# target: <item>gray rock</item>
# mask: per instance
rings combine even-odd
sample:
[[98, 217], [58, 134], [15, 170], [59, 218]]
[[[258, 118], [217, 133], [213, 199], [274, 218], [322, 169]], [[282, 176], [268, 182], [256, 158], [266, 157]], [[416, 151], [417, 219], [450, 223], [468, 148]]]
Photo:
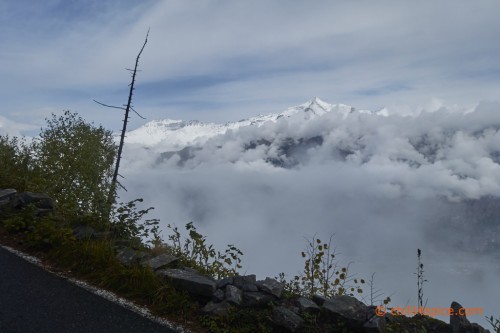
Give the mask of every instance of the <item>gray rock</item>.
[[[453, 314], [450, 314], [450, 324], [452, 333], [485, 333], [490, 331], [483, 328], [483, 327], [475, 323], [474, 324], [470, 323], [465, 314], [465, 310], [462, 305], [461, 305], [455, 301], [451, 303], [451, 309], [453, 309]], [[464, 313], [463, 315], [459, 315], [460, 313]]]
[[147, 256], [144, 252], [135, 250], [128, 248], [124, 248], [119, 250], [116, 257], [123, 265], [127, 266], [131, 266], [137, 264]]
[[204, 306], [202, 310], [205, 313], [210, 315], [221, 316], [227, 315], [230, 310], [231, 310], [232, 306], [227, 301], [223, 301], [219, 303], [216, 303], [211, 301]]
[[53, 210], [53, 201], [48, 195], [40, 193], [22, 192], [23, 193], [18, 193], [11, 199], [11, 204], [13, 208], [21, 208], [26, 206], [30, 204], [34, 204], [38, 208], [42, 209], [46, 209]]
[[273, 310], [273, 314], [272, 319], [273, 323], [277, 325], [285, 328], [291, 332], [297, 332], [301, 328], [305, 321], [298, 315], [292, 311], [282, 306], [278, 306]]
[[382, 333], [386, 332], [386, 324], [387, 320], [385, 316], [375, 316], [377, 315], [373, 316], [367, 321], [363, 324], [364, 331], [368, 333]]
[[320, 312], [320, 308], [316, 303], [309, 299], [304, 297], [299, 297], [295, 302], [299, 309], [301, 313], [304, 313], [317, 314]]
[[95, 232], [95, 231], [92, 227], [88, 226], [85, 226], [81, 225], [83, 226], [78, 226], [74, 228], [73, 229], [73, 234], [77, 240], [88, 239], [92, 238], [94, 236]]
[[274, 279], [268, 277], [263, 281], [259, 281], [256, 283], [260, 290], [264, 291], [277, 297], [278, 298], [280, 298], [283, 292], [285, 286], [284, 283], [281, 283]]
[[242, 287], [246, 284], [255, 284], [256, 282], [256, 275], [249, 275], [245, 276], [234, 276], [233, 279], [233, 285], [234, 285], [239, 288], [244, 288]]
[[313, 295], [312, 300], [319, 306], [323, 306], [321, 305], [325, 304], [323, 303], [329, 299], [321, 295]]
[[230, 303], [238, 305], [242, 305], [241, 304], [243, 300], [243, 293], [240, 289], [235, 286], [231, 285], [227, 285], [225, 291], [225, 299]]
[[367, 306], [355, 298], [350, 296], [341, 295], [339, 296], [335, 296], [330, 299], [326, 300], [323, 304], [323, 308], [332, 314], [346, 319], [356, 325], [362, 326], [367, 320], [367, 315], [369, 310]]
[[209, 278], [194, 272], [182, 269], [163, 269], [156, 271], [157, 275], [162, 277], [171, 279], [173, 284], [175, 288], [186, 291], [192, 294], [201, 296], [206, 297], [212, 297], [216, 289], [216, 283]]
[[217, 286], [217, 288], [222, 289], [228, 285], [229, 284], [233, 284], [233, 277], [228, 277], [221, 279], [216, 282]]
[[10, 200], [8, 199], [0, 199], [0, 210], [2, 210], [5, 206], [5, 208], [10, 207]]
[[214, 293], [212, 299], [213, 301], [217, 303], [222, 302], [225, 298], [225, 292], [223, 290], [219, 289], [217, 289]]
[[243, 301], [241, 305], [245, 307], [260, 306], [266, 305], [274, 300], [274, 297], [266, 293], [262, 292], [243, 292]]
[[0, 201], [4, 201], [9, 202], [14, 198], [17, 192], [15, 189], [0, 189]]
[[241, 289], [244, 291], [255, 292], [259, 291], [258, 287], [254, 284], [244, 284]]
[[149, 267], [155, 271], [176, 263], [180, 260], [179, 258], [165, 253], [161, 254], [146, 260], [141, 263], [144, 267], [145, 266]]

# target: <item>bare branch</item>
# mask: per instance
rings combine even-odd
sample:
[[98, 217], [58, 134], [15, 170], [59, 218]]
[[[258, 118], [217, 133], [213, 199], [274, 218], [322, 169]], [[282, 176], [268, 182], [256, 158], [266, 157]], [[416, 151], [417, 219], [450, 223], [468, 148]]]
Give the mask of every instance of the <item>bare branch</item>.
[[96, 103], [106, 107], [113, 108], [121, 109], [123, 110], [127, 110], [123, 107], [120, 107], [108, 105], [105, 104], [97, 101], [95, 99], [92, 101], [96, 102]]
[[142, 116], [132, 107], [129, 108], [138, 116], [143, 119], [147, 119], [146, 118]]

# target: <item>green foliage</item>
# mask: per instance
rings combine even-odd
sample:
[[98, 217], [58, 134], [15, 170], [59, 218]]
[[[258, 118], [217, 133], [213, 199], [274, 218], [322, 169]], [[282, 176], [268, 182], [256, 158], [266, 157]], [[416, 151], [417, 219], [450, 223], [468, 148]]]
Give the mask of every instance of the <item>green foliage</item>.
[[0, 135], [0, 188], [14, 188], [20, 191], [28, 190], [34, 187], [34, 176], [32, 168], [33, 166], [32, 148], [24, 139], [20, 139], [16, 137], [11, 138], [7, 136]]
[[213, 245], [206, 242], [206, 237], [199, 233], [191, 221], [185, 227], [188, 233], [188, 237], [183, 238], [177, 227], [169, 224], [167, 227], [173, 232], [168, 237], [173, 254], [182, 258], [185, 265], [197, 269], [204, 274], [207, 274], [218, 279], [225, 277], [237, 275], [237, 271], [241, 268], [241, 257], [243, 253], [233, 245], [229, 244], [224, 252], [216, 251]]
[[143, 202], [143, 198], [139, 198], [126, 203], [120, 203], [120, 206], [114, 208], [112, 213], [113, 217], [113, 220], [111, 224], [111, 230], [116, 238], [124, 240], [130, 240], [140, 244], [144, 240], [152, 245], [156, 245], [161, 243], [161, 239], [158, 219], [147, 219], [142, 221], [144, 215], [154, 208], [150, 207], [146, 209], [138, 210], [136, 207], [136, 203]]
[[351, 275], [349, 271], [349, 265], [341, 266], [337, 260], [335, 252], [331, 245], [333, 236], [331, 236], [328, 243], [324, 242], [314, 236], [310, 239], [307, 239], [307, 249], [300, 254], [304, 260], [304, 270], [300, 275], [296, 275], [291, 281], [286, 282], [284, 274], [280, 274], [279, 280], [285, 283], [286, 292], [290, 295], [302, 295], [307, 297], [311, 297], [317, 293], [326, 297], [331, 297], [337, 295], [348, 295], [353, 296], [356, 294], [361, 295], [363, 291], [361, 285], [365, 283], [364, 279], [358, 279]]
[[488, 317], [490, 318], [486, 317], [485, 317], [488, 322], [492, 327], [496, 333], [500, 333], [500, 319], [495, 318], [492, 316]]
[[15, 233], [21, 232], [25, 232], [29, 230], [33, 224], [35, 220], [35, 213], [36, 207], [33, 205], [28, 205], [19, 211], [15, 212], [11, 210], [11, 211], [1, 214], [3, 215], [2, 224], [8, 232]]
[[26, 234], [26, 240], [28, 245], [34, 248], [42, 249], [46, 249], [58, 247], [70, 242], [75, 241], [71, 228], [54, 217], [52, 216], [47, 216], [42, 218], [38, 218], [35, 223], [33, 223], [30, 229]]
[[29, 205], [16, 213], [14, 212], [10, 212], [8, 217], [3, 220], [2, 223], [6, 230], [12, 233], [24, 233], [26, 237], [26, 245], [33, 248], [42, 249], [48, 249], [60, 246], [75, 240], [71, 229], [65, 220], [59, 219], [53, 215], [43, 216], [44, 217], [35, 216], [36, 207], [33, 205]]
[[40, 191], [48, 194], [56, 201], [59, 210], [70, 211], [80, 213], [90, 213], [105, 215], [109, 212], [108, 197], [111, 188], [112, 168], [116, 152], [116, 146], [113, 140], [112, 133], [101, 126], [97, 127], [92, 124], [87, 123], [75, 113], [66, 110], [63, 116], [57, 117], [53, 114], [51, 119], [47, 119], [47, 127], [43, 129], [39, 137], [34, 140], [32, 148], [34, 153], [36, 171], [39, 175], [38, 182]]

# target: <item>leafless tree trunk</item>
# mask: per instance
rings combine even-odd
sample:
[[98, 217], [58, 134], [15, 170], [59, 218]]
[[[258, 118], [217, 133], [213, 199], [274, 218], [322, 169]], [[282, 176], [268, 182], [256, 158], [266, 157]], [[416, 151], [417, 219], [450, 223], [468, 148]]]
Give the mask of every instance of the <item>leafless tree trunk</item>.
[[117, 185], [120, 185], [117, 179], [119, 172], [120, 161], [123, 148], [125, 135], [127, 127], [129, 117], [129, 113], [131, 110], [135, 112], [141, 118], [145, 119], [136, 112], [132, 106], [132, 100], [138, 65], [140, 57], [147, 43], [149, 34], [149, 29], [148, 31], [145, 40], [136, 58], [134, 69], [128, 69], [132, 74], [132, 79], [130, 85], [130, 87], [127, 104], [123, 107], [113, 106], [104, 104], [95, 100], [94, 101], [99, 104], [107, 107], [120, 109], [125, 110], [125, 112], [119, 146], [116, 161], [115, 168], [112, 180], [110, 192], [108, 198], [108, 203], [110, 207], [114, 203], [116, 192]]

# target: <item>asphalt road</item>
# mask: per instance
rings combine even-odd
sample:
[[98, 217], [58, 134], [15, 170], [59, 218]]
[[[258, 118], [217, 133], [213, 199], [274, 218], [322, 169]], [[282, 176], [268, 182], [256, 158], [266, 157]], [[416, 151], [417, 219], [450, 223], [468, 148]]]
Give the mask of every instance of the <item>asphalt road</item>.
[[0, 333], [59, 333], [87, 332], [94, 333], [137, 333], [163, 333], [176, 332], [167, 327], [152, 321], [118, 305], [77, 286], [63, 278], [56, 276], [0, 247]]

